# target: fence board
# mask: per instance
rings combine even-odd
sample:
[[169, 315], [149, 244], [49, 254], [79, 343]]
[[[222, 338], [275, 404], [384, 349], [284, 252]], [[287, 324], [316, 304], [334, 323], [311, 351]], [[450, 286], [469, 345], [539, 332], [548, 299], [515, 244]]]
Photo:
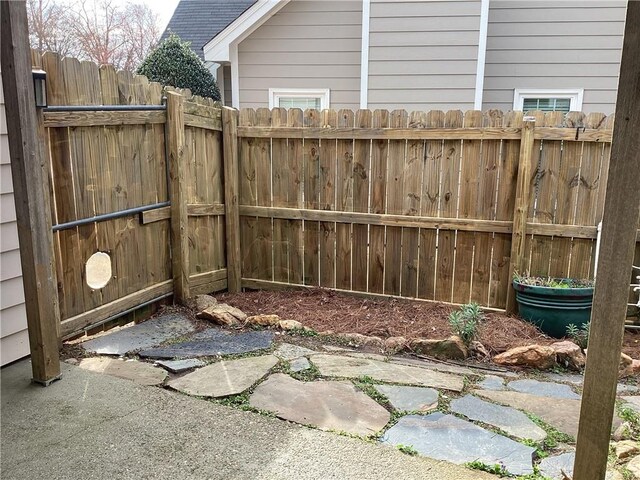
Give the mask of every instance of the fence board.
[[[295, 206], [295, 199], [289, 199], [293, 193], [290, 189], [289, 175], [291, 174], [288, 163], [288, 139], [272, 139], [271, 143], [272, 155], [272, 180], [273, 196], [272, 203], [274, 207], [284, 207]], [[288, 220], [273, 219], [273, 249], [274, 281], [289, 282], [290, 271], [289, 266], [289, 250], [290, 246], [289, 237]], [[272, 113], [272, 124], [275, 128], [287, 126], [287, 109], [273, 108]]]
[[[438, 216], [440, 211], [439, 206], [441, 199], [441, 177], [443, 169], [443, 140], [426, 140], [425, 145], [425, 155], [422, 167], [422, 197], [420, 207], [421, 216]], [[436, 279], [435, 272], [437, 257], [437, 229], [420, 229], [419, 236], [418, 297], [431, 300], [435, 298], [435, 289]], [[425, 128], [443, 128], [446, 115], [441, 111], [432, 111], [427, 113], [425, 123]]]
[[[407, 144], [407, 140], [390, 140], [388, 150], [387, 175], [387, 201], [386, 214], [403, 214], [403, 196], [405, 177], [404, 169]], [[402, 255], [402, 227], [387, 227], [386, 232], [385, 263], [385, 285], [384, 294], [400, 295], [401, 289]], [[390, 128], [406, 128], [408, 123], [408, 113], [404, 110], [393, 110], [390, 115]]]
[[[304, 157], [304, 208], [318, 209], [320, 202], [320, 165], [319, 160], [320, 140], [316, 138], [304, 139], [303, 145]], [[319, 286], [319, 222], [313, 221], [304, 221], [304, 285]], [[304, 126], [311, 128], [320, 126], [320, 112], [314, 109], [304, 111]]]
[[[327, 210], [335, 210], [336, 204], [336, 181], [337, 159], [337, 140], [329, 139], [322, 139], [320, 143], [319, 168], [320, 180], [320, 209]], [[319, 252], [320, 286], [331, 288], [335, 288], [336, 251], [336, 222], [320, 222]], [[337, 127], [338, 119], [338, 113], [334, 110], [324, 110], [322, 114], [321, 125], [331, 127]]]
[[[353, 187], [353, 212], [368, 212], [369, 208], [370, 158], [371, 146], [371, 139], [354, 140], [353, 153], [353, 171], [352, 175]], [[353, 224], [352, 229], [352, 290], [367, 291], [368, 269], [368, 257], [369, 229], [368, 225]], [[355, 115], [355, 126], [361, 128], [369, 128], [372, 123], [372, 112], [368, 110], [358, 110]]]
[[[372, 140], [371, 149], [371, 196], [369, 209], [370, 213], [381, 214], [385, 213], [386, 199], [388, 140]], [[375, 293], [384, 293], [385, 241], [385, 227], [372, 225], [369, 228], [369, 254], [368, 277], [368, 291]], [[389, 111], [377, 109], [373, 113], [372, 124], [374, 128], [387, 128], [389, 124]]]
[[[336, 211], [353, 211], [353, 139], [337, 139], [336, 197]], [[352, 227], [348, 224], [336, 224], [336, 288], [351, 290], [352, 272]], [[338, 128], [350, 128], [354, 127], [355, 117], [352, 110], [338, 110]]]

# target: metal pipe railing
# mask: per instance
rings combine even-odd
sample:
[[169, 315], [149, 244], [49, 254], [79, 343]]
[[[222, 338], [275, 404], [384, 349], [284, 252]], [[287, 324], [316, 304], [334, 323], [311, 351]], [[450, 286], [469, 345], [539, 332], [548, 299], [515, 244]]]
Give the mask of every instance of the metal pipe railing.
[[121, 218], [127, 216], [170, 206], [170, 201], [158, 203], [127, 209], [109, 213], [72, 221], [55, 225], [52, 228], [53, 232], [64, 230], [92, 223]]

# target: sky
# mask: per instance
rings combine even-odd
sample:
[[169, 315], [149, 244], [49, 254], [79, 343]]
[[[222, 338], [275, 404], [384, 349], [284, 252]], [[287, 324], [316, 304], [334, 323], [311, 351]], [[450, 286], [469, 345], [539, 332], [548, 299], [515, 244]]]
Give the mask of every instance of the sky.
[[179, 1], [180, 0], [140, 0], [135, 2], [123, 0], [116, 0], [117, 3], [125, 4], [132, 3], [144, 3], [157, 13], [159, 17], [160, 28], [161, 32], [165, 29]]

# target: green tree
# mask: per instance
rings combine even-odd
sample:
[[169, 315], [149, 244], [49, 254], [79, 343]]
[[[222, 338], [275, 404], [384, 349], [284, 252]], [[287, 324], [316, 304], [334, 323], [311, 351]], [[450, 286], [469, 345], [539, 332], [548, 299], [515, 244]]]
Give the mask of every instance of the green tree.
[[172, 34], [147, 56], [138, 69], [136, 73], [146, 76], [149, 80], [158, 82], [165, 86], [190, 89], [193, 94], [220, 100], [220, 93], [216, 82], [211, 73], [197, 55], [191, 50], [189, 42], [183, 42], [176, 34]]

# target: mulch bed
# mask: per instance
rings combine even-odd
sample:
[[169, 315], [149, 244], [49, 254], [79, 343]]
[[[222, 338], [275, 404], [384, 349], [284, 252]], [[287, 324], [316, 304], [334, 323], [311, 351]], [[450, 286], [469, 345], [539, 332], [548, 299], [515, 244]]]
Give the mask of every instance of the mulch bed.
[[[215, 296], [219, 301], [227, 303], [244, 311], [247, 315], [266, 314], [276, 314], [285, 319], [293, 319], [319, 332], [330, 331], [337, 333], [356, 333], [384, 338], [395, 336], [441, 339], [452, 335], [447, 316], [455, 307], [446, 304], [396, 299], [367, 299], [322, 289], [307, 290], [252, 291], [236, 294], [223, 293]], [[511, 348], [535, 343], [546, 346], [558, 340], [546, 336], [531, 324], [517, 317], [499, 313], [488, 313], [479, 331], [479, 340], [493, 355]], [[623, 351], [635, 359], [640, 358], [640, 333], [626, 331], [624, 339]]]

